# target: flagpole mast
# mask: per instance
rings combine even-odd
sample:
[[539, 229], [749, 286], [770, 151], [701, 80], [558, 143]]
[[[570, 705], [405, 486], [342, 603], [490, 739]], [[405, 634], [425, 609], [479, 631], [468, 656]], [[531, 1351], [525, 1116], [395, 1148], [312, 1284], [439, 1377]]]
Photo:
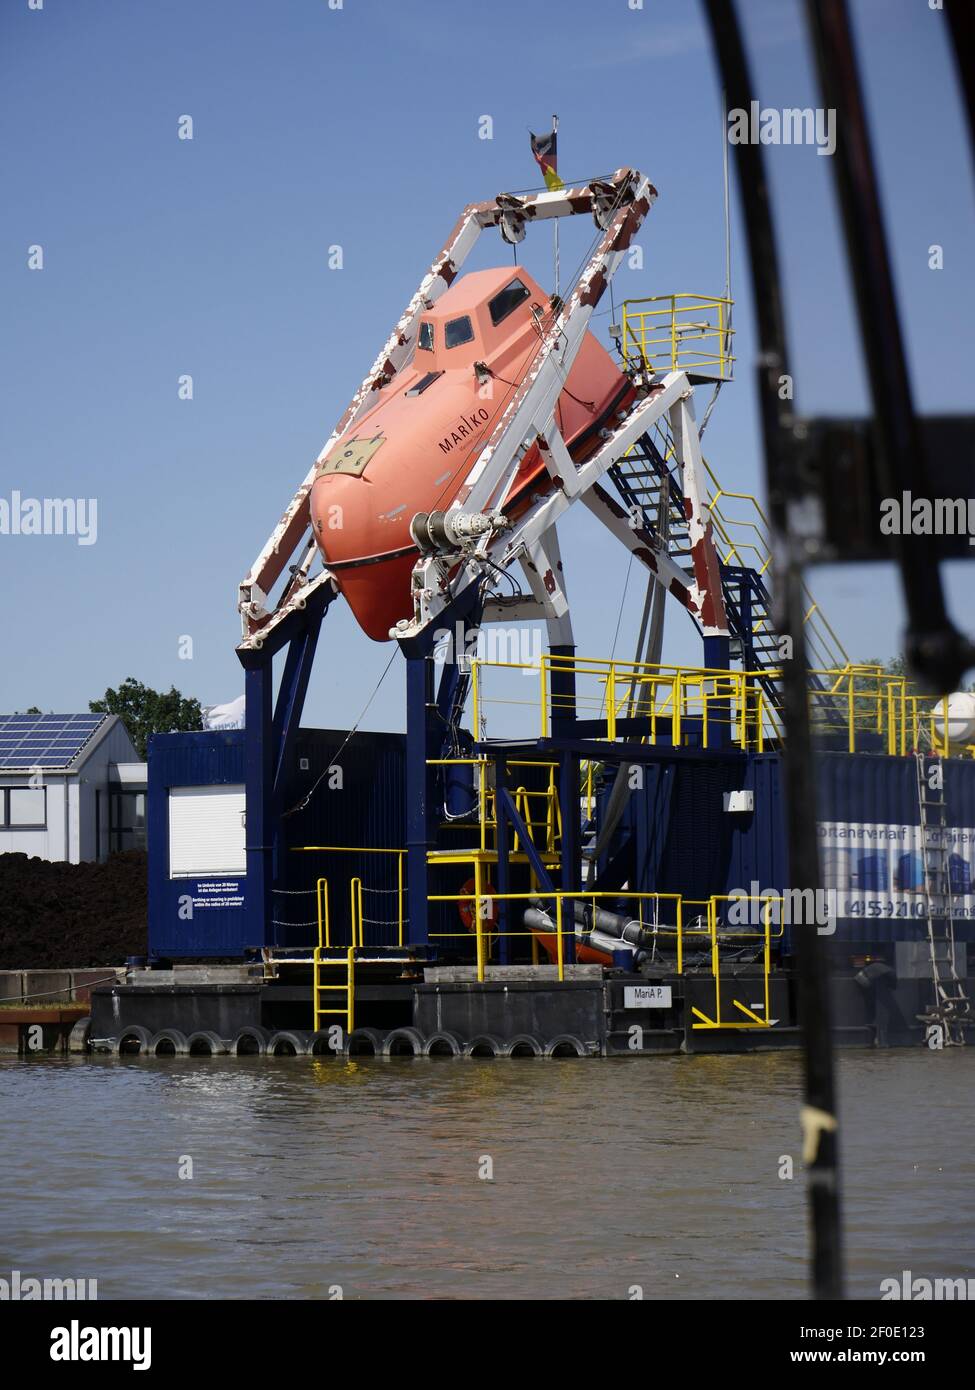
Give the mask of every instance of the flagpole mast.
[[[559, 220], [557, 216], [553, 220], [554, 234], [554, 276], [555, 280], [554, 291], [556, 296], [560, 296], [560, 266], [559, 243]], [[553, 135], [557, 133], [558, 127], [558, 115], [553, 113], [552, 120]]]

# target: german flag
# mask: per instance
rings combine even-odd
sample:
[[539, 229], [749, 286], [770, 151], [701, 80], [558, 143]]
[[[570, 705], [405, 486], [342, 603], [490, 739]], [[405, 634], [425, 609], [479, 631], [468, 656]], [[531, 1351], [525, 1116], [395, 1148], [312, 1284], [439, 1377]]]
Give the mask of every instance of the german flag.
[[543, 174], [546, 186], [550, 190], [558, 190], [566, 187], [557, 172], [557, 134], [554, 129], [547, 134], [540, 136], [530, 133], [532, 152]]

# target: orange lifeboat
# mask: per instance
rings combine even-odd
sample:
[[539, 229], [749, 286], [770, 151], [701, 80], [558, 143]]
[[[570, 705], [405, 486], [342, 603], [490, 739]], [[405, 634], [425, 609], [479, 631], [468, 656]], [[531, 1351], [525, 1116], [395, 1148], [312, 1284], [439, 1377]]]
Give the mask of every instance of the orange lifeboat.
[[[400, 619], [413, 617], [410, 574], [419, 554], [409, 529], [415, 514], [448, 507], [540, 347], [539, 319], [550, 312], [546, 294], [522, 268], [511, 267], [470, 273], [458, 279], [420, 319], [414, 359], [376, 392], [375, 401], [320, 462], [310, 497], [311, 519], [322, 555], [364, 632], [382, 642]], [[593, 336], [586, 332], [557, 405], [556, 422], [573, 458], [578, 462], [597, 446], [604, 423], [633, 397], [629, 381]], [[551, 484], [535, 445], [526, 454], [503, 507], [510, 518], [529, 505], [530, 494], [546, 491]]]

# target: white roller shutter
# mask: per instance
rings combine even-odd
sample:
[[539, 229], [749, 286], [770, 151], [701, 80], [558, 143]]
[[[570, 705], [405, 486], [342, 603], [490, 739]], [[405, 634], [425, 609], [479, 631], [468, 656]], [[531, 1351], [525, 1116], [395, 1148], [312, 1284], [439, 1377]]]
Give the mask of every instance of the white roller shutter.
[[245, 841], [245, 789], [243, 785], [234, 785], [170, 788], [169, 800], [170, 877], [195, 877], [219, 874], [243, 874], [246, 870]]

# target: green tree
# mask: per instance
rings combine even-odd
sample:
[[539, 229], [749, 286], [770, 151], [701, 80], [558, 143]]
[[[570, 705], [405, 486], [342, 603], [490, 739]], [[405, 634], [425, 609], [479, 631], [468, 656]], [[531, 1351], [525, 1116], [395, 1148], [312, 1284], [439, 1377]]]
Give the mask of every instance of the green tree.
[[183, 696], [174, 686], [164, 693], [153, 690], [129, 676], [117, 689], [108, 688], [102, 699], [89, 702], [91, 712], [115, 714], [122, 719], [141, 759], [145, 758], [149, 734], [198, 730], [202, 728], [202, 710], [198, 699]]
[[906, 661], [902, 655], [898, 655], [886, 661], [876, 657], [869, 657], [859, 664], [881, 667], [886, 674], [899, 677], [907, 675]]

